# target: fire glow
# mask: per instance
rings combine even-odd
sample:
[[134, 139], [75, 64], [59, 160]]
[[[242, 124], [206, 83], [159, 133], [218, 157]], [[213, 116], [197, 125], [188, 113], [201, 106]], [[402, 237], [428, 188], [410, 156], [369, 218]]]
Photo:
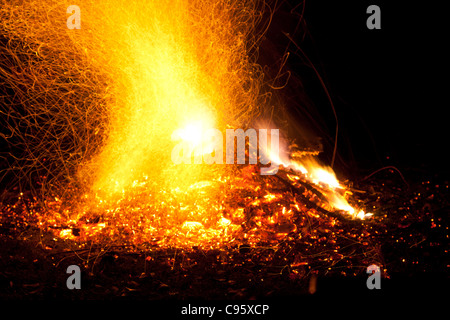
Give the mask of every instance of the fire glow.
[[[333, 171], [310, 157], [294, 160], [268, 152], [269, 161], [283, 167], [282, 173], [272, 177], [260, 177], [257, 165], [235, 167], [211, 165], [174, 165], [170, 158], [174, 144], [170, 135], [175, 132], [194, 147], [203, 143], [203, 131], [210, 128], [248, 127], [264, 104], [265, 94], [262, 90], [262, 68], [256, 62], [254, 51], [258, 44], [255, 28], [260, 18], [261, 3], [253, 1], [215, 1], [193, 0], [134, 2], [80, 0], [82, 26], [81, 30], [67, 30], [60, 14], [66, 12], [65, 5], [57, 1], [26, 1], [20, 6], [6, 5], [0, 10], [4, 33], [10, 38], [24, 43], [19, 55], [19, 46], [7, 48], [17, 62], [14, 73], [1, 75], [4, 82], [25, 84], [22, 101], [28, 114], [15, 116], [44, 137], [57, 137], [49, 150], [38, 137], [26, 148], [31, 153], [23, 159], [31, 166], [51, 161], [60, 164], [69, 183], [62, 193], [55, 196], [46, 195], [44, 210], [35, 206], [30, 208], [30, 214], [37, 218], [39, 226], [52, 232], [60, 238], [73, 240], [83, 245], [87, 240], [139, 244], [153, 244], [163, 247], [182, 247], [203, 246], [215, 248], [235, 243], [277, 242], [296, 234], [305, 219], [324, 219], [327, 213], [337, 212], [344, 217], [363, 219], [371, 215], [348, 204], [351, 192], [338, 181]], [[49, 120], [25, 120], [45, 114]], [[337, 223], [334, 217], [326, 217], [332, 226]], [[76, 100], [73, 95], [77, 92], [81, 95]]]

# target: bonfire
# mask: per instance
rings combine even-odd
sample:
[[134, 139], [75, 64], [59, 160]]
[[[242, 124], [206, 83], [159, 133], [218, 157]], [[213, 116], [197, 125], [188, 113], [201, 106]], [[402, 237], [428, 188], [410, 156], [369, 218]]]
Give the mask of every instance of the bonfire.
[[[7, 235], [22, 240], [36, 242], [46, 253], [44, 258], [57, 270], [70, 261], [94, 274], [109, 256], [113, 261], [123, 254], [136, 254], [145, 264], [139, 279], [155, 275], [150, 264], [162, 260], [172, 269], [189, 270], [198, 263], [199, 251], [226, 269], [252, 264], [272, 275], [288, 275], [289, 279], [306, 279], [312, 294], [315, 290], [316, 274], [362, 275], [370, 264], [379, 266], [386, 277], [388, 272], [381, 253], [380, 239], [388, 237], [385, 225], [389, 213], [378, 205], [384, 196], [382, 191], [363, 186], [356, 188], [352, 182], [336, 175], [333, 169], [334, 163], [325, 164], [317, 157], [324, 150], [301, 146], [271, 114], [281, 113], [282, 106], [272, 105], [272, 95], [277, 93], [258, 61], [259, 45], [271, 21], [267, 17], [267, 4], [257, 1], [208, 1], [200, 0], [150, 1], [80, 0], [68, 10], [66, 2], [28, 0], [17, 4], [3, 0], [1, 8], [0, 82], [5, 93], [2, 105], [2, 137], [9, 143], [5, 158], [8, 164], [2, 175], [5, 186], [1, 211], [2, 227]], [[217, 141], [214, 150], [209, 146], [211, 129], [224, 135], [230, 130], [246, 132], [248, 137]], [[262, 149], [261, 130], [279, 130], [279, 136], [271, 135], [271, 143], [280, 138], [276, 149]], [[173, 161], [173, 152], [179, 142], [190, 146], [189, 161]], [[219, 153], [232, 146], [231, 164]], [[273, 173], [261, 174], [269, 166], [278, 168]], [[258, 141], [251, 141], [250, 130], [257, 132]], [[39, 294], [41, 286], [37, 285], [28, 290]], [[385, 168], [395, 176], [397, 168]]]

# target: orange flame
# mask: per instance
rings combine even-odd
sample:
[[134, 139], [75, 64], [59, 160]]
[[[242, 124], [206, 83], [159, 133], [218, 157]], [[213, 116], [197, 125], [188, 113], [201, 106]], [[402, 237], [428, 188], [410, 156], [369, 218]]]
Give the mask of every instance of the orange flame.
[[[287, 154], [282, 155], [278, 154], [274, 154], [269, 152], [269, 158], [274, 162], [301, 174], [305, 180], [310, 182], [318, 186], [332, 207], [338, 210], [342, 210], [348, 214], [353, 218], [364, 219], [373, 215], [372, 213], [366, 213], [362, 210], [357, 209], [351, 206], [345, 196], [351, 193], [339, 182], [332, 168], [320, 164], [316, 159], [309, 156], [301, 160], [291, 160]], [[299, 177], [291, 176], [290, 179], [299, 179]]]

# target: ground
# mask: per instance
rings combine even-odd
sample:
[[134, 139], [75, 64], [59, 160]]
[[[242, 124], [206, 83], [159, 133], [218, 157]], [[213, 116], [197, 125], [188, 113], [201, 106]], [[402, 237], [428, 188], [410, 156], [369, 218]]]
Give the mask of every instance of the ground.
[[[448, 243], [449, 183], [440, 176], [418, 177], [403, 171], [403, 176], [412, 177], [406, 181], [395, 169], [388, 168], [361, 179], [351, 187], [359, 192], [355, 194], [368, 206], [382, 208], [374, 219], [362, 222], [350, 220], [340, 221], [336, 236], [292, 237], [275, 245], [250, 247], [243, 244], [236, 244], [224, 249], [210, 250], [194, 247], [190, 250], [173, 248], [160, 249], [149, 246], [120, 245], [107, 247], [90, 245], [78, 250], [67, 250], [65, 242], [55, 241], [50, 233], [44, 232], [36, 226], [20, 224], [20, 217], [9, 215], [3, 210], [0, 239], [0, 299], [46, 300], [51, 299], [76, 300], [96, 299], [109, 300], [178, 300], [189, 301], [193, 299], [223, 300], [258, 299], [291, 299], [296, 297], [325, 296], [343, 296], [397, 295], [425, 296], [435, 294], [449, 285], [449, 252]], [[381, 290], [369, 290], [366, 286], [367, 275], [365, 271], [372, 260], [382, 266]], [[67, 275], [66, 270], [70, 264], [81, 265], [81, 290], [69, 290], [66, 286]]]

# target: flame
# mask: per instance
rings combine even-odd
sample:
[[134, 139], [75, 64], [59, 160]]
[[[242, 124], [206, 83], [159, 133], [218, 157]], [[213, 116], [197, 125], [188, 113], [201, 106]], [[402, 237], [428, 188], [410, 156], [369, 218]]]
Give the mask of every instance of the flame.
[[204, 133], [203, 127], [201, 122], [198, 124], [191, 124], [180, 130], [178, 134], [180, 138], [181, 138], [185, 141], [190, 143], [195, 147], [202, 144]]
[[[301, 174], [305, 180], [310, 182], [319, 187], [323, 194], [327, 199], [330, 205], [334, 208], [345, 212], [353, 218], [364, 219], [374, 215], [371, 213], [365, 213], [364, 210], [359, 210], [351, 206], [345, 196], [351, 194], [338, 180], [332, 168], [322, 165], [314, 158], [310, 156], [306, 156], [299, 160], [293, 160], [289, 159], [289, 155], [285, 152], [281, 154], [275, 154], [269, 150], [268, 155], [272, 162], [293, 170]], [[296, 180], [300, 179], [298, 176], [292, 175], [288, 177], [292, 180]]]
[[188, 121], [186, 125], [181, 128], [176, 130], [173, 134], [175, 137], [180, 139], [187, 144], [187, 147], [198, 155], [202, 155], [207, 153], [211, 153], [214, 149], [214, 145], [210, 138], [211, 138], [208, 131], [214, 127], [212, 119], [212, 116], [203, 116], [203, 118], [199, 120]]
[[[256, 30], [264, 4], [254, 0], [245, 1], [167, 0], [154, 1], [80, 0], [75, 4], [80, 8], [81, 29], [66, 29], [67, 3], [59, 1], [26, 0], [19, 3], [5, 1], [0, 8], [2, 34], [7, 39], [4, 50], [10, 60], [18, 62], [8, 70], [0, 70], [1, 81], [17, 91], [17, 104], [23, 103], [24, 114], [13, 114], [21, 124], [11, 132], [23, 135], [23, 140], [31, 142], [22, 149], [30, 154], [23, 157], [28, 167], [54, 161], [59, 164], [43, 171], [58, 175], [57, 170], [65, 170], [64, 175], [80, 184], [92, 194], [102, 193], [104, 199], [118, 197], [145, 175], [168, 189], [176, 186], [184, 189], [210, 171], [210, 167], [174, 166], [170, 158], [174, 144], [170, 135], [181, 127], [187, 140], [199, 144], [200, 133], [196, 124], [222, 129], [228, 125], [239, 128], [259, 113], [263, 70], [256, 62], [257, 55], [253, 52], [261, 38]], [[37, 137], [31, 137], [29, 132], [37, 132]]]
[[[60, 167], [70, 173], [70, 178], [83, 186], [78, 189], [64, 188], [65, 197], [44, 198], [45, 213], [32, 208], [30, 216], [37, 217], [39, 227], [53, 232], [60, 238], [76, 241], [84, 245], [90, 241], [111, 242], [151, 243], [163, 247], [203, 245], [213, 247], [240, 241], [255, 244], [261, 241], [278, 241], [301, 228], [303, 218], [323, 219], [316, 209], [308, 207], [297, 197], [268, 178], [264, 180], [251, 166], [231, 174], [230, 166], [194, 165], [174, 165], [170, 158], [174, 143], [170, 136], [176, 130], [178, 137], [196, 147], [205, 144], [205, 131], [211, 128], [240, 128], [255, 118], [261, 106], [262, 69], [255, 61], [257, 55], [248, 48], [257, 48], [255, 26], [261, 17], [257, 1], [162, 0], [158, 1], [80, 0], [76, 3], [81, 9], [81, 30], [66, 30], [60, 15], [66, 11], [65, 4], [57, 1], [27, 0], [18, 5], [7, 1], [0, 8], [0, 18], [13, 62], [19, 61], [16, 71], [1, 75], [12, 89], [24, 91], [16, 95], [29, 115], [15, 117], [22, 122], [12, 132], [26, 128], [24, 141], [30, 139], [31, 132], [43, 133], [34, 139], [39, 142], [31, 154], [29, 158], [42, 165], [44, 155], [64, 161]], [[348, 190], [339, 182], [331, 168], [321, 165], [314, 159], [291, 160], [285, 156], [270, 154], [271, 160], [293, 171], [289, 176], [292, 181], [307, 181], [317, 187], [332, 208], [346, 212], [349, 216], [362, 219], [370, 215], [351, 206], [347, 200]], [[53, 153], [44, 148], [47, 137], [55, 137]], [[304, 191], [303, 198], [314, 199], [316, 194]], [[79, 154], [78, 161], [68, 162], [73, 153]], [[44, 124], [36, 122], [37, 118], [50, 121]], [[76, 203], [68, 210], [65, 203]], [[72, 152], [65, 154], [63, 146]], [[71, 101], [79, 93], [78, 101]]]

